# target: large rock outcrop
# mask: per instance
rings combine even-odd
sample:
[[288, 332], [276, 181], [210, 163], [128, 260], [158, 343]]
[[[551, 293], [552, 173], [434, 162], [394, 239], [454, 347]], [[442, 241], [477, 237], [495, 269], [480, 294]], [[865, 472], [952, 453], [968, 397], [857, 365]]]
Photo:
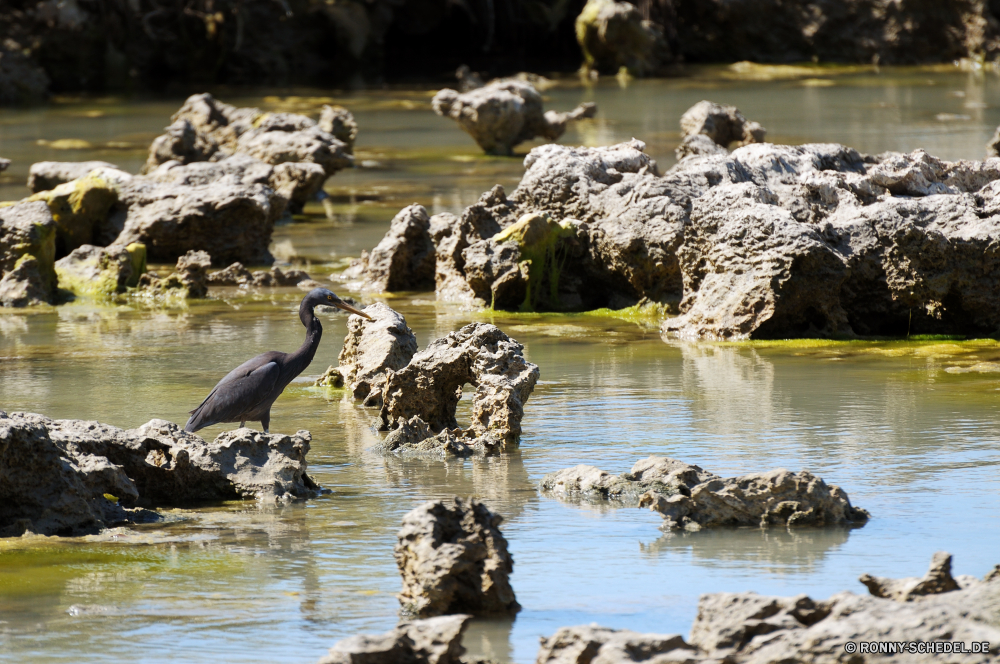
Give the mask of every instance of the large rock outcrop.
[[544, 112], [541, 96], [531, 84], [523, 81], [506, 79], [492, 82], [484, 87], [461, 93], [451, 89], [443, 89], [434, 96], [432, 105], [436, 114], [455, 120], [463, 130], [467, 132], [487, 154], [510, 155], [516, 145], [539, 136], [554, 142], [564, 133], [568, 122], [595, 116], [597, 109], [593, 103], [584, 103], [568, 113]]
[[477, 386], [472, 398], [472, 420], [465, 433], [471, 438], [488, 438], [494, 441], [490, 446], [503, 448], [516, 445], [520, 436], [524, 405], [539, 378], [539, 368], [523, 357], [523, 346], [491, 324], [473, 323], [430, 343], [426, 349], [415, 354], [406, 366], [388, 375], [383, 391], [383, 403], [379, 415], [382, 430], [391, 431], [405, 425], [418, 426], [421, 421], [432, 432], [454, 431], [458, 426], [455, 414], [462, 387], [468, 383]]
[[846, 493], [839, 486], [829, 485], [807, 471], [794, 473], [781, 469], [729, 478], [721, 478], [698, 467], [669, 458], [652, 456], [636, 463], [630, 472], [615, 476], [591, 466], [582, 465], [546, 475], [539, 486], [543, 490], [564, 499], [612, 500], [616, 504], [646, 506], [664, 516], [663, 529], [699, 530], [704, 527], [729, 526], [779, 526], [857, 524], [865, 523], [870, 516], [865, 510], [853, 507]]
[[[171, 161], [187, 164], [204, 161], [219, 161], [236, 154], [242, 154], [275, 167], [288, 184], [288, 197], [294, 210], [301, 210], [302, 205], [320, 191], [326, 178], [353, 164], [352, 150], [358, 127], [350, 113], [341, 108], [325, 107], [319, 123], [303, 115], [291, 113], [266, 113], [256, 108], [237, 108], [219, 101], [207, 93], [190, 96], [184, 104], [171, 118], [172, 124], [152, 143], [144, 170], [150, 172]], [[319, 166], [319, 171], [309, 165]]]
[[54, 266], [56, 250], [57, 225], [47, 205], [43, 202], [28, 202], [0, 207], [0, 306], [19, 307], [53, 301], [57, 281]]
[[[684, 338], [730, 339], [820, 336], [935, 334], [991, 335], [1000, 330], [1000, 311], [990, 305], [1000, 294], [1000, 160], [944, 162], [919, 149], [909, 154], [889, 153], [873, 157], [834, 143], [787, 146], [754, 143], [725, 153], [687, 157], [661, 177], [640, 140], [602, 148], [572, 148], [549, 144], [532, 150], [525, 160], [526, 172], [510, 198], [495, 189], [432, 237], [437, 249], [437, 296], [509, 309], [563, 309], [622, 308], [647, 300], [680, 315], [663, 322], [664, 334]], [[479, 234], [453, 231], [472, 217], [478, 219]], [[516, 219], [533, 228], [532, 233], [508, 231]], [[544, 241], [534, 248], [523, 240], [533, 234]]]
[[472, 616], [459, 614], [421, 619], [403, 622], [389, 632], [376, 635], [358, 635], [340, 640], [332, 647], [327, 655], [319, 660], [318, 664], [464, 664], [462, 636]]
[[405, 515], [394, 552], [403, 580], [403, 588], [398, 597], [405, 614], [423, 617], [460, 613], [479, 615], [512, 615], [521, 610], [508, 580], [513, 568], [513, 560], [507, 549], [507, 543], [499, 528], [503, 518], [475, 499], [457, 499], [429, 501]]
[[292, 435], [264, 434], [245, 428], [224, 432], [210, 443], [164, 420], [154, 420], [136, 429], [125, 430], [93, 421], [54, 420], [32, 413], [0, 414], [0, 536], [18, 535], [25, 531], [62, 535], [80, 534], [135, 519], [128, 509], [247, 498], [269, 501], [283, 501], [313, 497], [319, 489], [306, 473], [310, 436], [305, 430]]
[[666, 66], [674, 63], [679, 59], [672, 52], [661, 26], [650, 20], [644, 20], [640, 9], [634, 4], [612, 0], [589, 0], [575, 20], [576, 37], [584, 56], [584, 68], [596, 70], [605, 73], [615, 73], [624, 67], [631, 75], [642, 76], [663, 73]]

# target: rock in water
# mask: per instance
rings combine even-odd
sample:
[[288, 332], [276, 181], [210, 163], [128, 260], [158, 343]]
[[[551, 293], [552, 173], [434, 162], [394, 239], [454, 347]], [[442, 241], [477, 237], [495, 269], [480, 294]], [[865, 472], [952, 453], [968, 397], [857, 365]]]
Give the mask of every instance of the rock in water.
[[510, 155], [514, 146], [535, 137], [542, 137], [551, 141], [558, 139], [564, 132], [568, 122], [595, 116], [597, 109], [593, 103], [583, 103], [569, 113], [543, 112], [542, 97], [530, 83], [508, 79], [492, 82], [484, 87], [461, 93], [451, 89], [443, 89], [433, 97], [432, 106], [438, 115], [452, 118], [466, 131], [487, 154]]
[[359, 316], [353, 315], [348, 318], [348, 330], [339, 357], [339, 373], [355, 398], [364, 400], [365, 407], [381, 407], [383, 389], [389, 373], [400, 370], [410, 362], [417, 350], [417, 342], [414, 333], [407, 325], [404, 317], [382, 303], [375, 303], [362, 309], [375, 320], [368, 321]]
[[54, 263], [60, 287], [77, 295], [85, 295], [101, 298], [107, 298], [119, 293], [124, 293], [127, 288], [137, 286], [146, 266], [145, 247], [139, 243], [121, 247], [98, 247], [91, 245], [83, 245], [75, 249], [69, 255]]
[[166, 296], [177, 295], [183, 298], [203, 298], [207, 295], [209, 280], [208, 269], [211, 265], [211, 257], [207, 252], [191, 250], [179, 258], [174, 272], [162, 279], [151, 273], [142, 274], [138, 284], [140, 295]]
[[22, 202], [7, 206], [0, 206], [0, 306], [19, 307], [53, 301], [57, 281], [54, 266], [56, 247], [57, 226], [47, 205], [40, 202]]
[[[592, 624], [588, 626], [562, 627], [550, 637], [542, 637], [535, 664], [628, 664], [647, 661], [665, 664], [669, 662], [690, 662], [700, 659], [697, 649], [687, 644], [681, 635], [666, 635], [637, 633], [629, 630], [616, 630]], [[662, 658], [657, 657], [669, 653], [668, 657]]]
[[507, 542], [498, 528], [503, 519], [474, 499], [464, 500], [457, 497], [450, 501], [441, 500], [428, 502], [406, 514], [394, 552], [403, 580], [403, 588], [399, 598], [404, 613], [422, 617], [461, 613], [477, 615], [513, 615], [520, 609], [509, 581], [514, 562], [507, 550]]
[[722, 478], [693, 465], [665, 457], [652, 456], [636, 463], [630, 472], [615, 476], [594, 467], [583, 465], [546, 475], [539, 488], [562, 498], [609, 500], [625, 505], [648, 506], [665, 518], [663, 529], [697, 529], [716, 526], [823, 525], [864, 523], [870, 517], [866, 511], [852, 506], [847, 495], [840, 487], [827, 484], [807, 471], [795, 473], [782, 469], [730, 478]]
[[472, 399], [472, 421], [468, 429], [476, 437], [495, 437], [503, 447], [516, 445], [520, 436], [523, 408], [539, 377], [539, 367], [525, 360], [522, 345], [491, 324], [473, 323], [432, 342], [426, 349], [415, 354], [409, 364], [388, 376], [383, 392], [383, 404], [379, 415], [383, 431], [393, 429], [417, 416], [435, 432], [459, 427], [454, 415], [463, 385], [472, 384], [477, 387]]
[[759, 123], [748, 121], [736, 107], [731, 105], [723, 105], [703, 100], [686, 111], [679, 120], [683, 138], [705, 135], [720, 147], [727, 148], [734, 144], [739, 147], [753, 143], [763, 143], [766, 131]]
[[377, 635], [360, 635], [339, 640], [317, 664], [464, 664], [462, 657], [466, 649], [461, 645], [463, 633], [472, 616], [467, 615], [450, 615], [403, 622], [391, 631]]
[[389, 230], [380, 242], [371, 251], [368, 258], [364, 289], [378, 291], [419, 291], [433, 288], [435, 279], [436, 249], [429, 232], [431, 221], [424, 207], [414, 204], [403, 209], [392, 219]]
[[912, 577], [897, 579], [878, 577], [867, 574], [862, 575], [859, 580], [867, 587], [873, 596], [891, 599], [902, 602], [913, 601], [919, 597], [955, 591], [979, 582], [973, 577], [964, 576], [957, 579], [953, 578], [951, 572], [952, 556], [946, 552], [938, 552], [933, 555], [929, 570], [923, 578]]
[[310, 434], [301, 430], [294, 435], [264, 434], [244, 428], [222, 433], [211, 444], [164, 420], [153, 420], [137, 429], [125, 430], [91, 421], [50, 419], [33, 413], [0, 413], [0, 515], [0, 532], [9, 535], [29, 531], [41, 534], [79, 534], [136, 518], [128, 509], [137, 505], [151, 507], [246, 498], [277, 502], [314, 497], [319, 488], [306, 474]]
[[576, 37], [584, 56], [584, 68], [613, 74], [624, 68], [633, 76], [654, 75], [679, 58], [673, 54], [660, 26], [648, 20], [643, 20], [640, 10], [633, 4], [611, 0], [588, 0], [575, 22]]

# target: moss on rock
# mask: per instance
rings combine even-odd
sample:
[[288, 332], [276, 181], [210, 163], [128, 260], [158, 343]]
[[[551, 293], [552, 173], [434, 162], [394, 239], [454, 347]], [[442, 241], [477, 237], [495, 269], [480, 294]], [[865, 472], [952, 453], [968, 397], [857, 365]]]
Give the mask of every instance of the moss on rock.
[[105, 225], [113, 207], [118, 203], [118, 189], [115, 182], [93, 173], [88, 176], [59, 185], [52, 190], [40, 192], [29, 197], [27, 201], [42, 201], [47, 204], [59, 230], [56, 249], [60, 255], [65, 255], [83, 245], [97, 242], [100, 229]]
[[520, 308], [523, 311], [534, 311], [541, 304], [547, 309], [560, 310], [559, 291], [559, 282], [566, 255], [561, 246], [562, 240], [574, 237], [576, 233], [575, 223], [569, 219], [558, 223], [545, 213], [529, 213], [524, 215], [514, 224], [503, 230], [492, 238], [498, 243], [514, 243], [519, 248], [521, 273], [528, 275], [525, 298]]

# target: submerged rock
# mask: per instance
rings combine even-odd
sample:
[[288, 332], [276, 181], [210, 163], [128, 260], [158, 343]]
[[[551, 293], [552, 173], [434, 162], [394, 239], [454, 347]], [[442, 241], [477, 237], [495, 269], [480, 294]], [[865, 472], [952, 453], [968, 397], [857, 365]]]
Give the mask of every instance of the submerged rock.
[[53, 301], [57, 281], [54, 266], [56, 247], [57, 226], [47, 205], [43, 202], [22, 202], [0, 207], [0, 307], [20, 307]]
[[589, 0], [575, 20], [576, 37], [584, 56], [584, 68], [596, 70], [606, 73], [614, 73], [624, 68], [633, 76], [653, 75], [662, 72], [666, 65], [676, 62], [679, 58], [673, 54], [660, 26], [652, 21], [643, 19], [639, 8], [632, 4], [613, 0]]
[[29, 169], [29, 175], [27, 183], [28, 188], [34, 193], [51, 190], [60, 185], [86, 176], [96, 169], [114, 169], [118, 171], [118, 167], [107, 162], [99, 161], [71, 162], [58, 162], [46, 161], [32, 164]]
[[376, 635], [360, 635], [343, 639], [336, 643], [325, 657], [319, 660], [319, 664], [464, 664], [462, 656], [465, 652], [462, 642], [462, 636], [472, 616], [459, 614], [402, 622], [389, 632]]
[[55, 269], [59, 283], [59, 287], [75, 294], [106, 298], [125, 292], [128, 288], [137, 286], [146, 269], [146, 253], [144, 245], [136, 243], [123, 247], [98, 247], [91, 245], [83, 245], [75, 249], [68, 255], [55, 263]]
[[415, 354], [406, 366], [389, 374], [382, 392], [383, 404], [379, 415], [382, 430], [389, 431], [417, 416], [433, 432], [457, 429], [455, 414], [462, 387], [468, 383], [477, 386], [472, 398], [472, 420], [467, 430], [474, 438], [487, 437], [499, 441], [503, 448], [515, 446], [520, 436], [523, 407], [538, 380], [539, 368], [524, 359], [522, 346], [491, 324], [473, 323], [432, 342], [426, 349]]
[[840, 487], [827, 484], [807, 471], [795, 473], [782, 469], [730, 478], [722, 478], [693, 465], [669, 458], [652, 456], [636, 463], [630, 472], [615, 477], [592, 466], [583, 465], [546, 475], [539, 488], [563, 498], [604, 499], [627, 505], [647, 506], [664, 516], [664, 530], [683, 528], [690, 530], [716, 526], [823, 525], [864, 523], [870, 517], [866, 511], [852, 506], [847, 495]]
[[403, 316], [382, 303], [375, 303], [362, 310], [374, 319], [370, 321], [355, 315], [348, 317], [348, 331], [338, 358], [339, 365], [338, 374], [356, 399], [362, 399], [366, 407], [381, 407], [383, 391], [388, 375], [403, 368], [410, 362], [417, 350], [417, 342], [414, 333], [407, 325]]
[[593, 103], [583, 103], [569, 113], [543, 112], [541, 96], [530, 83], [509, 79], [492, 82], [486, 86], [461, 93], [451, 89], [443, 89], [433, 97], [432, 106], [437, 114], [455, 120], [463, 130], [467, 132], [487, 154], [510, 155], [514, 146], [536, 137], [541, 137], [552, 141], [556, 140], [564, 133], [568, 122], [595, 116], [597, 109]]
[[62, 535], [81, 534], [149, 515], [131, 511], [135, 506], [150, 507], [250, 498], [268, 501], [283, 501], [313, 497], [319, 489], [306, 474], [310, 436], [305, 430], [292, 435], [264, 434], [244, 428], [222, 433], [211, 444], [164, 420], [154, 420], [136, 429], [125, 430], [92, 421], [50, 419], [33, 413], [0, 414], [0, 535], [7, 536], [30, 532]]
[[503, 519], [475, 499], [464, 500], [456, 497], [452, 500], [429, 501], [405, 515], [394, 552], [403, 580], [403, 589], [398, 597], [405, 613], [421, 617], [458, 613], [478, 615], [514, 615], [520, 610], [509, 581], [514, 562], [507, 550], [507, 542], [498, 528]]

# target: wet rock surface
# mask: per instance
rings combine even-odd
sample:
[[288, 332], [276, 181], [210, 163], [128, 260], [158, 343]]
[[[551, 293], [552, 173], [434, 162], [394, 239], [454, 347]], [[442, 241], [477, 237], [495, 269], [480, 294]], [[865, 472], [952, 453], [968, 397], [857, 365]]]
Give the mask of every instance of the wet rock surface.
[[250, 271], [239, 262], [235, 262], [224, 269], [213, 272], [207, 275], [207, 283], [213, 286], [234, 286], [251, 288], [296, 286], [312, 280], [305, 271], [289, 267], [283, 268], [275, 266], [267, 270], [258, 270]]
[[[678, 316], [663, 321], [663, 333], [669, 337], [726, 339], [925, 334], [992, 335], [1000, 328], [1000, 315], [990, 304], [1000, 293], [1000, 264], [994, 239], [1000, 230], [1000, 160], [944, 162], [922, 151], [866, 156], [836, 143], [792, 146], [753, 143], [732, 151], [688, 156], [662, 177], [639, 140], [603, 148], [537, 147], [525, 159], [526, 173], [509, 198], [496, 188], [460, 216], [435, 217], [428, 232], [437, 249], [436, 288], [438, 298], [509, 309], [562, 310], [626, 307], [649, 301]], [[534, 247], [509, 228], [519, 221], [552, 230]]]
[[343, 639], [335, 644], [326, 656], [319, 660], [318, 664], [462, 664], [467, 661], [461, 657], [466, 652], [461, 643], [463, 634], [471, 618], [469, 615], [448, 615], [403, 622], [391, 631], [376, 635], [360, 635]]
[[543, 112], [542, 97], [530, 83], [516, 80], [507, 79], [492, 82], [486, 86], [461, 93], [451, 89], [443, 89], [433, 97], [432, 106], [438, 115], [455, 120], [463, 130], [467, 132], [487, 154], [510, 155], [516, 145], [536, 137], [540, 137], [554, 141], [564, 133], [568, 122], [595, 116], [597, 110], [594, 104], [585, 102], [569, 113]]
[[615, 476], [591, 466], [581, 465], [546, 475], [540, 484], [541, 490], [565, 499], [610, 500], [623, 505], [648, 507], [664, 516], [664, 530], [680, 529], [697, 530], [703, 527], [732, 526], [772, 526], [862, 524], [870, 517], [866, 511], [852, 506], [846, 493], [839, 486], [829, 485], [806, 470], [795, 473], [782, 469], [724, 479], [693, 465], [665, 457], [652, 456], [636, 463], [630, 472]]
[[20, 307], [53, 301], [57, 281], [54, 266], [56, 247], [57, 225], [47, 205], [43, 202], [22, 202], [8, 206], [0, 206], [0, 307]]
[[503, 519], [475, 499], [457, 498], [427, 502], [405, 515], [394, 552], [403, 580], [403, 591], [398, 595], [404, 614], [425, 617], [458, 613], [477, 615], [513, 615], [520, 609], [508, 580], [513, 568], [513, 560], [507, 550], [507, 542], [498, 528]]
[[388, 375], [383, 392], [383, 403], [379, 415], [382, 431], [391, 431], [416, 417], [437, 433], [458, 428], [455, 414], [462, 386], [469, 384], [477, 386], [472, 398], [472, 420], [467, 430], [472, 438], [490, 438], [486, 448], [515, 446], [520, 436], [524, 405], [538, 380], [539, 372], [537, 365], [527, 362], [523, 355], [523, 346], [491, 324], [473, 323], [432, 342], [426, 349], [415, 354], [405, 367]]
[[60, 287], [77, 295], [86, 295], [101, 298], [106, 298], [124, 292], [129, 288], [138, 286], [139, 282], [145, 271], [145, 247], [140, 244], [133, 244], [126, 247], [103, 248], [90, 245], [82, 245], [54, 264]]
[[144, 512], [133, 512], [135, 508], [251, 498], [273, 502], [314, 497], [319, 489], [306, 473], [310, 436], [305, 430], [292, 436], [260, 433], [246, 428], [223, 432], [211, 444], [167, 421], [153, 420], [139, 428], [126, 430], [92, 421], [51, 419], [31, 413], [0, 413], [0, 472], [8, 475], [0, 485], [0, 531], [5, 537], [31, 531], [40, 534], [75, 535], [152, 516]]
[[575, 20], [576, 37], [584, 56], [584, 67], [606, 73], [616, 73], [623, 67], [632, 75], [641, 76], [665, 73], [665, 68], [678, 60], [663, 33], [663, 27], [650, 20], [644, 20], [640, 9], [633, 4], [611, 0], [589, 0]]

